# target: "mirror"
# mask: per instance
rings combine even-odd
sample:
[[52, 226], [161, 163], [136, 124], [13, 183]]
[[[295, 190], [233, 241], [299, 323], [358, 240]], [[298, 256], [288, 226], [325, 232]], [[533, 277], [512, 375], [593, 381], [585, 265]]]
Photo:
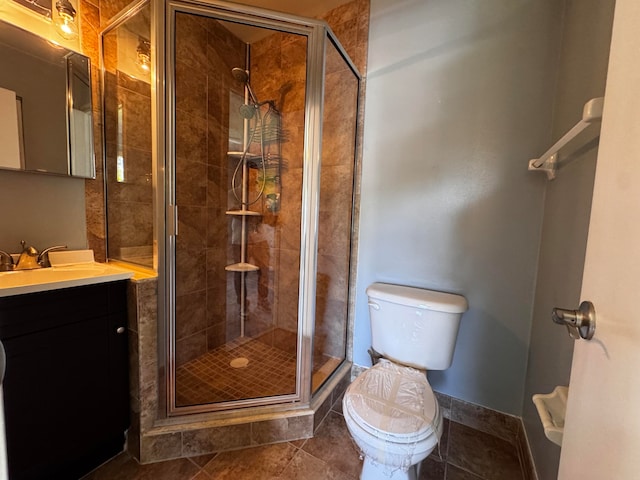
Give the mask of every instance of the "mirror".
[[90, 59], [5, 22], [0, 21], [0, 168], [90, 178], [95, 178], [90, 70]]

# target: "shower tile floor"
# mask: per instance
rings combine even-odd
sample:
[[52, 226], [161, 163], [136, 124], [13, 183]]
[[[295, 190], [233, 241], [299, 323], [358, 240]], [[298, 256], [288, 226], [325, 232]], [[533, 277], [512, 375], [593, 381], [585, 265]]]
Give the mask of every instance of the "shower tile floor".
[[[296, 369], [296, 352], [288, 352], [269, 345], [257, 339], [238, 338], [176, 368], [176, 401], [179, 406], [193, 405], [256, 398], [295, 393]], [[232, 361], [243, 363], [245, 358], [248, 362], [246, 366], [232, 367]]]
[[[262, 446], [201, 456], [177, 459], [153, 464], [141, 465], [126, 453], [122, 453], [86, 476], [81, 480], [316, 480], [358, 480], [361, 467], [360, 457], [350, 438], [341, 411], [341, 402], [338, 401], [316, 430], [314, 438], [303, 440]], [[419, 480], [523, 480], [529, 478], [523, 473], [516, 446], [505, 440], [453, 421], [445, 420], [445, 429], [439, 451], [434, 451], [424, 462]]]

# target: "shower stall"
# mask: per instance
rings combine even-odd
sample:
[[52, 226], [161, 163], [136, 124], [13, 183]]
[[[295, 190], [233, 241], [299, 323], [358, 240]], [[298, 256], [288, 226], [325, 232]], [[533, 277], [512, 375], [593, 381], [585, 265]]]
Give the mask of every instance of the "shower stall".
[[113, 19], [102, 35], [106, 202], [109, 258], [158, 268], [158, 329], [160, 390], [169, 416], [252, 407], [306, 405], [347, 359], [348, 315], [360, 74], [326, 22], [216, 1], [140, 2]]

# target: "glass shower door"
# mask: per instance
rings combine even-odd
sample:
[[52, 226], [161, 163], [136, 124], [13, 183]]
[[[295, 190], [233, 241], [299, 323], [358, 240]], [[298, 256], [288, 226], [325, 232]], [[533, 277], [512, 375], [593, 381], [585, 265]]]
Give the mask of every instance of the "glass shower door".
[[316, 290], [315, 330], [313, 347], [312, 392], [316, 391], [346, 358], [348, 310], [351, 249], [351, 238], [356, 147], [355, 143], [357, 122], [359, 86], [359, 78], [328, 35], [327, 35], [324, 79], [325, 93], [323, 115], [322, 146], [322, 163], [321, 167]]
[[276, 31], [182, 11], [175, 12], [175, 47], [170, 61], [175, 91], [175, 161], [173, 166], [178, 223], [175, 241], [175, 327], [173, 332], [175, 384], [175, 408], [193, 409], [206, 404], [215, 408], [280, 402], [298, 395], [298, 350], [299, 338], [298, 305], [301, 236], [300, 229], [304, 135], [307, 36]]

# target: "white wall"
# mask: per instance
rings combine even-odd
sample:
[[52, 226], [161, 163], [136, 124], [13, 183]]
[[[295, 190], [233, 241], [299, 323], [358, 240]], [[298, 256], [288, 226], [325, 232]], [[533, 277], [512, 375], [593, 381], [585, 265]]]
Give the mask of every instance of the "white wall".
[[365, 287], [376, 280], [462, 293], [468, 298], [470, 309], [463, 318], [452, 367], [444, 372], [429, 372], [433, 388], [443, 393], [507, 413], [521, 414], [545, 179], [543, 175], [526, 171], [528, 160], [542, 153], [550, 142], [552, 104], [563, 4], [554, 0], [372, 0], [367, 87], [354, 348], [354, 363], [367, 366], [370, 335]]

